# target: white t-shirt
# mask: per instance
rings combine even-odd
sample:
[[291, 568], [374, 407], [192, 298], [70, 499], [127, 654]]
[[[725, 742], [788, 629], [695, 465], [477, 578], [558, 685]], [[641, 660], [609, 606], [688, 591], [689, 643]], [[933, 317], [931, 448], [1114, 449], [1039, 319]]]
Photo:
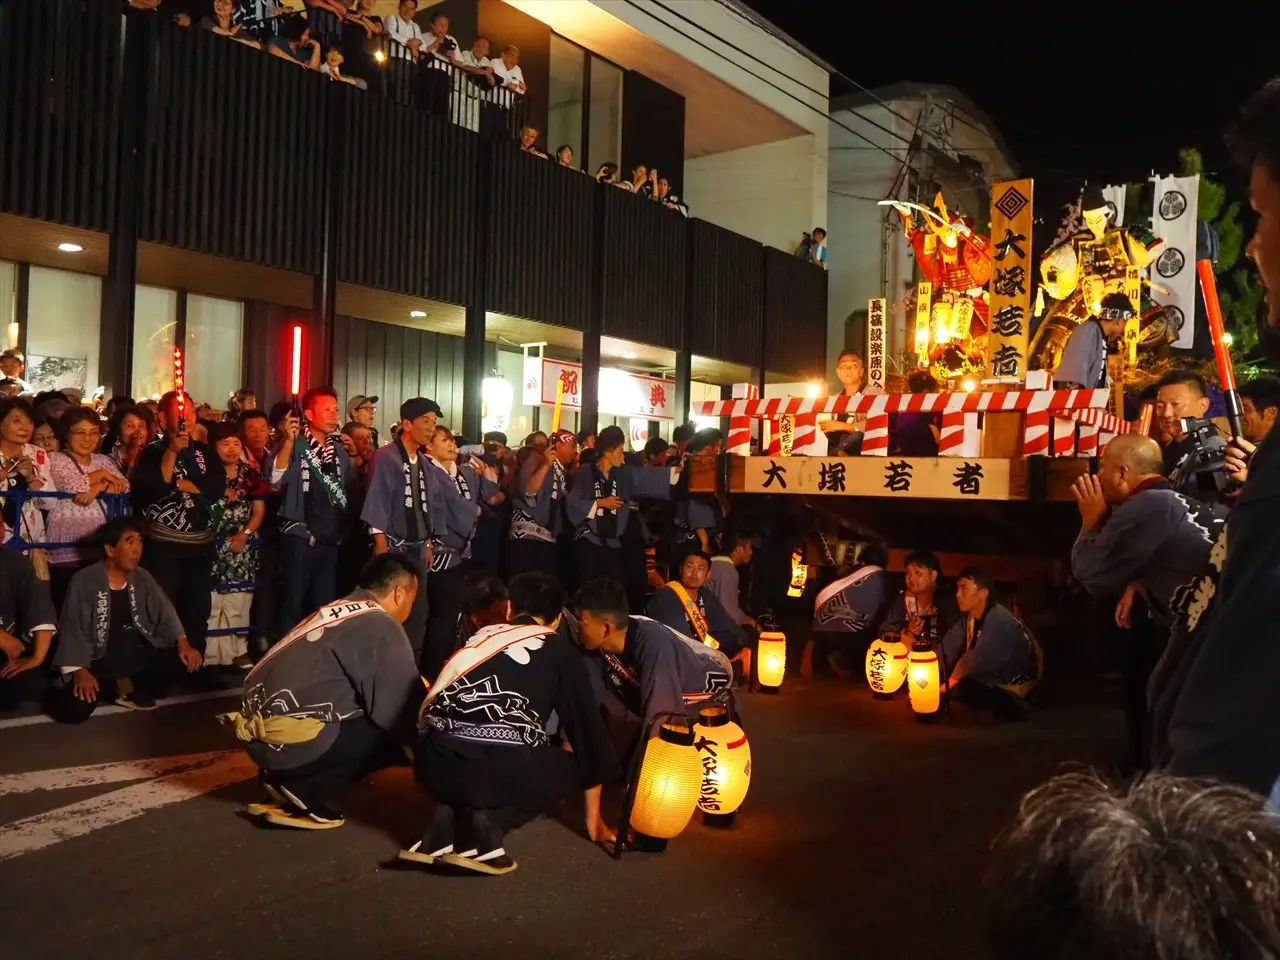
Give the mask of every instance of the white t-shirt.
[[496, 75], [503, 81], [503, 86], [508, 87], [524, 83], [522, 72], [518, 64], [508, 68], [500, 57], [490, 62]]
[[[462, 52], [455, 38], [447, 33], [440, 41], [440, 45], [432, 54], [436, 60], [446, 63], [462, 63]], [[427, 45], [435, 42], [434, 35], [426, 40]]]
[[477, 58], [471, 50], [465, 50], [460, 55], [460, 61], [463, 65], [474, 68], [483, 68], [492, 66], [492, 61], [486, 57]]
[[408, 47], [408, 41], [416, 39], [420, 41], [424, 38], [421, 28], [413, 20], [405, 21], [397, 14], [393, 14], [384, 19], [384, 28], [388, 36], [395, 42], [390, 48], [390, 56], [402, 59], [413, 59]]

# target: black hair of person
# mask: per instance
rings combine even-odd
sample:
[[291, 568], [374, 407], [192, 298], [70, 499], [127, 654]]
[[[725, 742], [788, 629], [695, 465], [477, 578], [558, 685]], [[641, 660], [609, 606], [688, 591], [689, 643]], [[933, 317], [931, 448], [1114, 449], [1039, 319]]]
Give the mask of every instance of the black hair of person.
[[1248, 98], [1226, 136], [1226, 143], [1236, 161], [1246, 169], [1259, 165], [1263, 166], [1274, 181], [1280, 183], [1280, 77], [1270, 81]]
[[876, 566], [882, 568], [887, 567], [888, 557], [887, 552], [883, 546], [877, 543], [869, 543], [860, 551], [858, 563], [862, 566]]
[[282, 425], [284, 421], [293, 411], [293, 405], [289, 402], [283, 400], [272, 405], [269, 411], [268, 418], [270, 426], [274, 428], [278, 428]]
[[322, 398], [330, 398], [337, 402], [337, 394], [335, 389], [331, 386], [318, 386], [308, 389], [303, 395], [301, 401], [301, 407], [303, 411], [313, 410], [316, 401]]
[[361, 571], [358, 582], [359, 587], [376, 596], [385, 596], [397, 585], [411, 580], [416, 587], [422, 576], [421, 568], [414, 560], [400, 553], [388, 552], [374, 557], [366, 563]]
[[242, 428], [248, 420], [261, 419], [266, 421], [270, 427], [270, 418], [267, 412], [259, 408], [255, 408], [249, 410], [241, 411], [238, 416], [238, 423]]
[[463, 609], [470, 614], [485, 610], [497, 602], [508, 600], [510, 596], [506, 584], [495, 574], [480, 574], [467, 578], [463, 590]]
[[1241, 397], [1251, 400], [1255, 408], [1259, 413], [1268, 408], [1280, 408], [1280, 378], [1265, 376], [1260, 376], [1241, 383], [1237, 389]]
[[550, 624], [561, 614], [566, 602], [566, 596], [563, 589], [555, 579], [543, 573], [532, 572], [517, 575], [511, 581], [507, 589], [513, 618], [524, 615], [534, 617], [546, 624]]
[[598, 452], [603, 452], [613, 450], [626, 445], [626, 437], [621, 428], [615, 425], [605, 427], [599, 432], [596, 438], [596, 448]]
[[996, 584], [993, 576], [987, 568], [975, 565], [971, 565], [961, 570], [956, 580], [969, 580], [973, 582], [977, 589], [988, 591], [990, 601], [994, 596]]
[[920, 566], [937, 574], [941, 575], [941, 567], [939, 559], [933, 551], [926, 549], [919, 549], [911, 552], [905, 559], [904, 567], [914, 565]]
[[630, 612], [629, 604], [623, 585], [609, 578], [596, 578], [583, 585], [576, 594], [573, 600], [573, 607], [579, 614], [587, 612], [617, 628], [622, 628], [628, 623]]
[[1177, 370], [1165, 375], [1157, 384], [1157, 394], [1159, 389], [1167, 386], [1184, 385], [1190, 388], [1200, 397], [1208, 396], [1206, 382], [1202, 377], [1190, 371]]
[[108, 521], [96, 531], [95, 537], [101, 546], [116, 548], [127, 533], [134, 532], [141, 536], [145, 534], [145, 526], [139, 518], [127, 517], [118, 517]]
[[646, 441], [643, 451], [643, 455], [647, 459], [660, 454], [666, 453], [669, 447], [667, 441], [660, 437], [653, 437]]

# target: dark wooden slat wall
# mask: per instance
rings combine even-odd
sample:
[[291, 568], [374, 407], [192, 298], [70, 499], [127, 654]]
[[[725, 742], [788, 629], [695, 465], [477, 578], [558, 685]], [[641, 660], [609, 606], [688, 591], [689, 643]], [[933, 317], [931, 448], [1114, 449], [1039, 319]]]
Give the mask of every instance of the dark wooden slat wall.
[[457, 428], [461, 419], [463, 375], [463, 338], [340, 315], [335, 322], [335, 387], [344, 410], [348, 399], [358, 394], [379, 397], [377, 426], [384, 436], [398, 419], [399, 406], [407, 399], [421, 395], [436, 400], [443, 410], [442, 423]]
[[687, 319], [692, 325], [692, 348], [694, 354], [757, 367], [760, 360], [760, 343], [764, 333], [763, 247], [756, 242], [726, 229], [700, 220], [692, 220], [690, 224], [691, 316]]
[[773, 248], [764, 248], [765, 306], [764, 328], [766, 357], [771, 369], [796, 373], [820, 375], [825, 367], [827, 328], [827, 272], [820, 267]]
[[474, 221], [481, 143], [472, 132], [347, 85], [328, 84], [344, 99], [345, 125], [343, 152], [344, 187], [339, 191], [338, 276], [342, 281], [457, 303], [467, 302], [473, 279], [475, 233], [485, 226]]
[[122, 18], [119, 7], [88, 0], [10, 0], [0, 4], [0, 211], [96, 230], [107, 230], [111, 221], [116, 166]]
[[629, 192], [615, 188], [604, 191], [605, 219], [605, 310], [603, 331], [605, 335], [673, 349], [679, 349], [685, 309], [684, 300], [688, 221], [677, 212]]
[[321, 237], [317, 227], [320, 190], [312, 160], [319, 151], [337, 149], [335, 132], [327, 129], [325, 104], [330, 85], [325, 79], [204, 30], [185, 29], [163, 20], [159, 25], [151, 98], [140, 229], [142, 239], [311, 274], [319, 270]]
[[317, 331], [311, 311], [262, 301], [247, 301], [244, 309], [245, 382], [265, 407], [288, 397], [292, 358], [292, 328], [299, 324], [303, 325], [301, 392], [326, 382], [326, 373], [323, 363], [323, 348], [316, 341]]
[[555, 163], [504, 145], [493, 146], [491, 215], [488, 231], [487, 309], [579, 330], [586, 328], [590, 303], [595, 201], [601, 188], [592, 179]]

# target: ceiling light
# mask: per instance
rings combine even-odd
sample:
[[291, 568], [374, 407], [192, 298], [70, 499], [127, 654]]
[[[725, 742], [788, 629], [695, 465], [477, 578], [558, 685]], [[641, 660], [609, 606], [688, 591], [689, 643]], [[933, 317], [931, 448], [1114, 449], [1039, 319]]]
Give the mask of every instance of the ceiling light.
[[69, 242], [65, 242], [58, 245], [58, 250], [67, 253], [75, 253], [82, 252], [83, 246]]
[[817, 398], [821, 393], [822, 389], [822, 385], [818, 383], [809, 383], [806, 389], [807, 396], [811, 398]]
[[637, 353], [628, 351], [629, 352], [623, 352], [621, 355], [623, 359], [632, 360], [637, 359], [638, 355]]
[[425, 318], [428, 314], [424, 311], [420, 310], [412, 310], [409, 315], [413, 318]]

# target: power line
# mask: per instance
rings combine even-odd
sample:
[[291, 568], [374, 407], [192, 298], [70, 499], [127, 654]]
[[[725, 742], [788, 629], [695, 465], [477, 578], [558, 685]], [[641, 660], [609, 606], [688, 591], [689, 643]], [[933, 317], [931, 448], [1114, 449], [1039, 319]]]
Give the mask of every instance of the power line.
[[[836, 125], [890, 156], [895, 162], [899, 159], [891, 151], [896, 150], [910, 155], [912, 143], [899, 134], [861, 115], [856, 115], [862, 120], [906, 144], [908, 148], [894, 147], [884, 147], [865, 135], [833, 118], [828, 111], [821, 110], [789, 91], [747, 69], [748, 74], [821, 116], [828, 122]], [[741, 69], [745, 68], [697, 38], [667, 22], [666, 26], [703, 49]], [[649, 0], [655, 5], [672, 15], [691, 24], [709, 35], [715, 36], [694, 21], [662, 4], [659, 0]], [[760, 63], [770, 70], [778, 71], [763, 60], [727, 41], [717, 37], [722, 43], [743, 56]], [[652, 18], [653, 14], [635, 0], [624, 1]], [[798, 83], [805, 89], [813, 89]]]

